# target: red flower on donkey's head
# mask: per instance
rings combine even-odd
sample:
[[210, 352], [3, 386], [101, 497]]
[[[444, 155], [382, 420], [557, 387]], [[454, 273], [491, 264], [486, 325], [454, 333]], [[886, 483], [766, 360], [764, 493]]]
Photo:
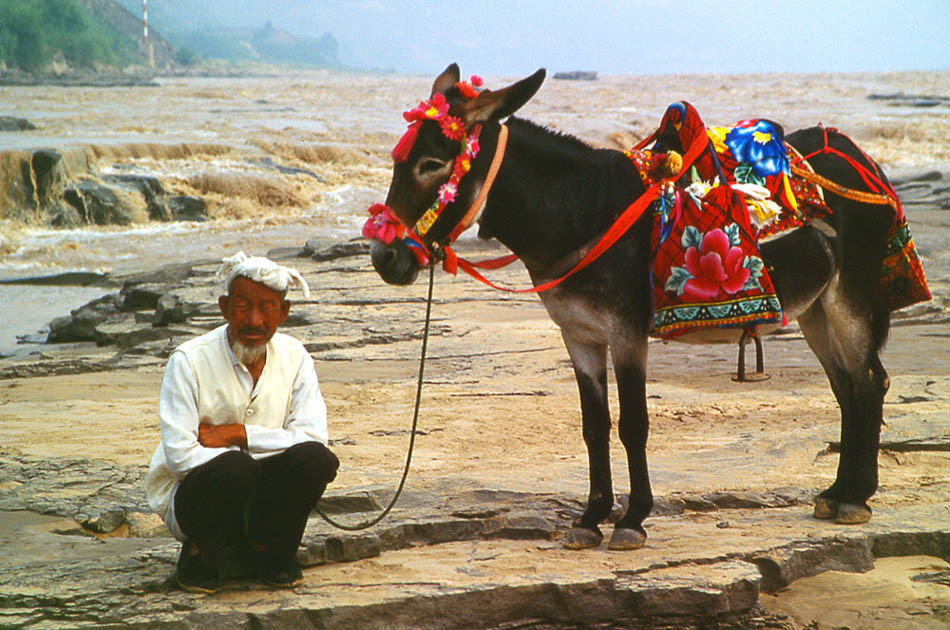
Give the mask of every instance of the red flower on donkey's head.
[[418, 106], [403, 113], [404, 119], [410, 123], [417, 121], [429, 119], [438, 121], [445, 117], [448, 113], [449, 105], [442, 93], [436, 93], [430, 99], [420, 102]]
[[385, 204], [378, 203], [372, 205], [369, 209], [370, 216], [365, 223], [362, 230], [362, 235], [369, 240], [375, 239], [380, 241], [387, 245], [391, 243], [397, 237], [402, 237], [405, 233], [405, 228], [399, 220]]
[[734, 294], [742, 290], [750, 276], [750, 270], [744, 267], [745, 255], [741, 248], [731, 245], [728, 235], [721, 229], [716, 228], [707, 232], [703, 237], [699, 248], [688, 247], [685, 257], [685, 269], [692, 275], [683, 288], [685, 292], [698, 299], [710, 300], [718, 296], [721, 288], [728, 295]]

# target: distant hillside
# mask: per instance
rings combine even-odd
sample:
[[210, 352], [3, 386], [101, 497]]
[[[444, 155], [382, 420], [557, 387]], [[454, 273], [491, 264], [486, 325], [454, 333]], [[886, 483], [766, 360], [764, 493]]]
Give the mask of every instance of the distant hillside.
[[112, 0], [0, 0], [0, 65], [29, 72], [57, 71], [72, 68], [93, 68], [97, 66], [122, 67], [145, 59], [140, 44], [123, 29], [98, 16], [104, 10], [125, 11]]
[[77, 0], [84, 8], [95, 16], [110, 28], [120, 33], [135, 45], [138, 61], [153, 63], [156, 68], [166, 68], [174, 65], [177, 57], [174, 46], [163, 38], [154, 27], [150, 24], [148, 42], [151, 50], [144, 48], [144, 37], [143, 18], [141, 10], [142, 4], [138, 3], [138, 12], [134, 13], [115, 0]]
[[217, 28], [207, 27], [203, 29], [174, 33], [173, 37], [177, 43], [202, 57], [239, 62], [255, 61], [273, 64], [297, 66], [340, 67], [337, 42], [331, 35], [327, 34], [318, 39], [298, 39], [286, 32], [276, 29], [268, 24], [261, 28]]
[[[197, 2], [191, 0], [159, 0], [148, 5], [150, 29], [154, 24], [179, 50], [178, 57], [180, 61], [192, 61], [192, 56], [235, 62], [259, 62], [278, 65], [332, 67], [340, 67], [338, 41], [327, 32], [318, 38], [299, 38], [283, 30], [276, 28], [266, 19], [236, 27], [219, 26], [222, 14], [227, 14], [229, 3], [212, 0]], [[118, 0], [129, 12], [141, 14], [142, 0]], [[268, 13], [261, 8], [268, 5], [259, 5], [255, 15]]]
[[[0, 0], [0, 70], [59, 75], [77, 70], [97, 72], [108, 68], [123, 69], [131, 66], [150, 67], [160, 71], [172, 71], [207, 60], [222, 60], [229, 63], [257, 62], [266, 64], [305, 67], [340, 67], [338, 40], [328, 33], [316, 38], [299, 38], [266, 22], [239, 28], [212, 26], [210, 10], [222, 7], [213, 0], [160, 0], [150, 4], [148, 46], [143, 37], [142, 0]], [[261, 9], [259, 15], [267, 15], [266, 10]]]

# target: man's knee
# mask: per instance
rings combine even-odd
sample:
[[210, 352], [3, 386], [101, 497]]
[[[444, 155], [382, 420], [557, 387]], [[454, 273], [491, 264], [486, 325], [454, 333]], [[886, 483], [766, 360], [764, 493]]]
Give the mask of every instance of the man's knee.
[[179, 490], [180, 495], [184, 489], [184, 494], [212, 492], [221, 495], [227, 495], [233, 492], [239, 495], [245, 494], [253, 489], [260, 475], [260, 464], [244, 451], [228, 451], [197, 467], [186, 475]]
[[302, 473], [312, 477], [324, 483], [328, 483], [334, 479], [339, 466], [339, 461], [336, 455], [320, 442], [310, 441], [292, 446], [287, 452], [303, 469]]
[[211, 465], [214, 469], [214, 475], [229, 480], [233, 480], [238, 483], [251, 484], [260, 473], [260, 464], [244, 451], [236, 450], [223, 453], [204, 465]]
[[220, 455], [189, 472], [182, 481], [175, 495], [175, 512], [176, 518], [184, 533], [191, 538], [203, 536], [210, 521], [215, 529], [224, 526], [217, 519], [233, 520], [236, 513], [243, 513], [243, 506], [254, 495], [261, 472], [260, 465], [247, 454], [240, 451], [230, 451]]

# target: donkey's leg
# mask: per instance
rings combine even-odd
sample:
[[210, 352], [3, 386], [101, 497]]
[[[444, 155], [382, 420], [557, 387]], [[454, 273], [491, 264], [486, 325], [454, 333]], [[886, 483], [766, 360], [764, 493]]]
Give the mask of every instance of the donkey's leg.
[[850, 307], [833, 285], [818, 303], [813, 304], [799, 319], [805, 337], [824, 368], [841, 410], [841, 447], [836, 481], [816, 499], [815, 518], [835, 519], [838, 523], [862, 523], [871, 519], [871, 510], [866, 501], [877, 490], [878, 476], [877, 458], [883, 414], [883, 401], [890, 382], [878, 355], [889, 323], [889, 313]]
[[620, 405], [620, 417], [618, 423], [618, 433], [627, 455], [630, 483], [629, 507], [626, 513], [616, 524], [609, 544], [611, 550], [625, 550], [638, 549], [645, 544], [647, 534], [641, 525], [653, 508], [653, 498], [646, 457], [646, 447], [649, 425], [645, 386], [646, 378], [647, 340], [645, 334], [641, 339], [627, 340], [625, 344], [613, 343], [611, 347]]
[[606, 345], [576, 340], [562, 330], [562, 336], [572, 361], [579, 390], [582, 414], [583, 436], [588, 450], [590, 487], [587, 506], [583, 514], [573, 525], [564, 542], [564, 546], [571, 549], [581, 549], [599, 546], [603, 537], [598, 525], [609, 515], [613, 506], [613, 497], [609, 450], [610, 417], [607, 399], [606, 368]]

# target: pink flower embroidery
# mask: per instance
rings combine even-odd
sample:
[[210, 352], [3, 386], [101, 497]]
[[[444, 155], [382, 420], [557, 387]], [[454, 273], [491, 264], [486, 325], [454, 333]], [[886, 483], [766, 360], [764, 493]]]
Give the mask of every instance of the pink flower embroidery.
[[719, 294], [720, 288], [727, 294], [732, 295], [742, 290], [750, 275], [750, 270], [743, 266], [745, 255], [739, 247], [730, 246], [729, 238], [722, 229], [716, 228], [709, 231], [703, 236], [699, 250], [695, 247], [688, 247], [685, 257], [685, 268], [692, 277], [685, 284], [683, 288], [686, 293], [698, 299], [711, 300]]

